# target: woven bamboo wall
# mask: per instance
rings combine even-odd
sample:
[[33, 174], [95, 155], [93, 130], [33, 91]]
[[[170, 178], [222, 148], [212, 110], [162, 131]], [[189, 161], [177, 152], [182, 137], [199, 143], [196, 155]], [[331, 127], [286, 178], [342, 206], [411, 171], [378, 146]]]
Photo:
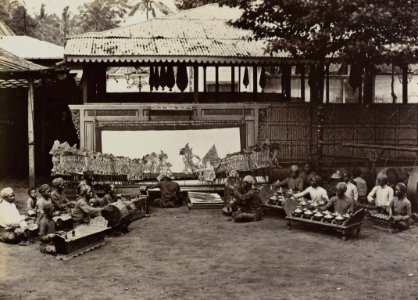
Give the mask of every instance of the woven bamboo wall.
[[[377, 104], [368, 106], [352, 104], [343, 104], [339, 105], [327, 105], [323, 107], [324, 114], [323, 129], [323, 156], [352, 157], [365, 157], [366, 153], [361, 149], [352, 149], [340, 146], [343, 143], [356, 143], [405, 146], [416, 146], [418, 135], [418, 122], [417, 118], [418, 110], [418, 106], [411, 104], [407, 105], [403, 104]], [[415, 157], [415, 153], [398, 151], [390, 151], [386, 153], [388, 159], [393, 160]]]
[[310, 157], [311, 130], [311, 117], [309, 104], [276, 104], [271, 107], [263, 111], [260, 115], [259, 140], [264, 140], [268, 138], [273, 142], [280, 144], [279, 157], [285, 160], [305, 160]]
[[[355, 143], [404, 146], [418, 146], [418, 105], [412, 104], [376, 104], [367, 106], [358, 104], [332, 104], [322, 105], [323, 118], [318, 118], [318, 106], [305, 103], [283, 103], [274, 105], [260, 113], [259, 140], [268, 139], [281, 145], [279, 156], [281, 160], [297, 160], [317, 159], [319, 133], [320, 127], [322, 131], [322, 153], [324, 160], [331, 159], [366, 158], [365, 150], [342, 147], [341, 143]], [[395, 160], [406, 159], [415, 159], [415, 153], [398, 151], [388, 151], [383, 159]]]

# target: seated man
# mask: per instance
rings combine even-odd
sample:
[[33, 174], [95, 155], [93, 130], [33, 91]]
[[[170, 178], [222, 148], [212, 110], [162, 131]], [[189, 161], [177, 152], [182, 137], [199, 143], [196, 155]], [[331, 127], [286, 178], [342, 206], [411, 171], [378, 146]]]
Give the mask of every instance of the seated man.
[[312, 176], [316, 174], [314, 170], [313, 169], [312, 165], [310, 162], [306, 162], [304, 165], [303, 172], [300, 173], [300, 177], [302, 178], [303, 182], [303, 189], [305, 189], [310, 186], [310, 180]]
[[28, 194], [29, 196], [27, 200], [27, 215], [30, 216], [36, 216], [36, 210], [37, 194], [36, 189], [33, 187], [28, 190]]
[[242, 194], [236, 187], [230, 187], [231, 192], [235, 199], [231, 204], [233, 212], [235, 209], [235, 211], [232, 215], [233, 220], [236, 222], [246, 222], [257, 221], [261, 219], [263, 211], [262, 208], [262, 202], [259, 196], [257, 189], [253, 188], [256, 182], [253, 176], [248, 175], [243, 178]]
[[242, 193], [242, 182], [238, 173], [236, 170], [231, 170], [228, 175], [227, 182], [225, 183], [224, 194], [224, 207], [222, 210], [223, 214], [227, 215], [228, 216], [232, 215], [232, 210], [231, 203], [235, 201], [235, 197], [231, 191], [235, 188], [236, 188], [239, 193]]
[[362, 173], [360, 169], [361, 168], [355, 168], [352, 173], [353, 173], [353, 180], [355, 183], [357, 188], [358, 194], [358, 201], [361, 203], [366, 203], [367, 201], [367, 191], [368, 187], [367, 186], [367, 182], [361, 177]]
[[299, 198], [304, 197], [308, 195], [310, 196], [311, 200], [319, 205], [323, 205], [329, 202], [327, 191], [323, 188], [319, 186], [319, 185], [322, 180], [320, 176], [318, 175], [313, 175], [311, 178], [311, 186], [306, 189], [302, 192], [293, 195], [295, 199], [296, 198]]
[[25, 221], [25, 216], [21, 216], [14, 203], [15, 199], [15, 195], [13, 189], [8, 187], [0, 191], [0, 242], [9, 243], [19, 243], [26, 237], [25, 232], [28, 228], [28, 225]]
[[41, 241], [40, 248], [40, 252], [48, 254], [56, 254], [56, 250], [52, 240], [55, 236], [55, 224], [52, 219], [54, 211], [54, 204], [45, 204], [43, 208], [44, 212], [39, 224], [39, 240]]
[[39, 187], [38, 192], [40, 196], [37, 200], [36, 208], [36, 212], [37, 216], [36, 223], [39, 227], [39, 222], [42, 217], [44, 213], [43, 209], [44, 205], [48, 204], [52, 204], [51, 195], [51, 189], [49, 185], [48, 184], [44, 184]]
[[336, 196], [333, 196], [328, 204], [322, 207], [323, 211], [324, 210], [332, 209], [333, 211], [338, 213], [342, 215], [347, 213], [349, 212], [353, 212], [354, 206], [354, 202], [351, 198], [347, 196], [346, 191], [347, 191], [347, 187], [346, 183], [342, 182], [341, 182], [336, 185]]
[[115, 194], [115, 185], [111, 184], [106, 184], [104, 188], [106, 193], [100, 201], [99, 200], [100, 206], [104, 206], [108, 205], [117, 201], [118, 199]]
[[299, 192], [303, 190], [303, 178], [299, 176], [299, 169], [297, 165], [292, 165], [290, 168], [290, 176], [285, 179], [281, 181], [279, 180], [271, 185], [273, 187], [272, 188], [276, 189], [280, 187], [286, 187], [291, 190], [293, 191], [297, 191]]
[[371, 203], [373, 202], [378, 209], [383, 212], [388, 212], [388, 208], [390, 203], [393, 198], [394, 194], [393, 189], [387, 184], [388, 182], [388, 177], [384, 174], [379, 174], [377, 178], [378, 184], [378, 185], [374, 187], [367, 197], [368, 201]]
[[395, 188], [395, 197], [391, 201], [389, 205], [389, 214], [393, 219], [393, 228], [400, 230], [403, 230], [409, 228], [409, 224], [411, 217], [411, 205], [410, 201], [406, 197], [406, 193], [407, 189], [405, 183], [398, 183]]
[[359, 201], [358, 200], [358, 191], [356, 185], [352, 183], [351, 173], [347, 170], [343, 170], [342, 173], [342, 179], [346, 184], [346, 196], [353, 200], [355, 202]]
[[93, 188], [94, 175], [93, 171], [88, 170], [83, 172], [82, 180], [80, 182], [77, 189], [77, 195], [81, 196], [81, 191], [84, 186], [88, 186], [90, 187], [92, 191], [94, 196], [93, 198], [97, 198], [97, 196], [94, 187]]
[[[155, 200], [155, 204], [161, 207], [178, 207], [183, 204], [183, 200], [180, 193], [180, 188], [179, 184], [171, 180], [170, 172], [166, 174], [160, 174], [158, 177], [159, 182], [155, 184], [149, 185], [146, 186], [146, 189], [159, 188], [160, 190], [160, 198]], [[191, 207], [189, 203], [187, 203], [190, 210]]]
[[64, 181], [63, 179], [59, 177], [60, 178], [55, 178], [52, 182], [53, 190], [50, 195], [54, 210], [57, 211], [65, 211], [70, 207], [75, 205], [75, 203], [70, 201], [69, 200], [66, 196], [64, 192]]
[[95, 216], [99, 215], [101, 211], [107, 209], [107, 207], [102, 207], [104, 208], [98, 207], [98, 208], [90, 206], [90, 200], [94, 198], [94, 194], [90, 186], [85, 185], [81, 187], [80, 192], [81, 194], [77, 201], [75, 206], [72, 212], [73, 221], [75, 225], [79, 225], [84, 223], [86, 224], [90, 223], [90, 219]]

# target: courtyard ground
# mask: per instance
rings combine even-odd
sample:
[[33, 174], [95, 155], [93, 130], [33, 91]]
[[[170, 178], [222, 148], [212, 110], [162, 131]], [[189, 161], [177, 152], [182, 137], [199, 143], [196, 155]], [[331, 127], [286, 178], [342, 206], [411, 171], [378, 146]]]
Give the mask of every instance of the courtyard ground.
[[[307, 229], [296, 223], [291, 231], [287, 229], [284, 219], [274, 215], [269, 215], [259, 222], [245, 224], [229, 223], [219, 210], [193, 210], [189, 212], [185, 207], [174, 209], [152, 209], [151, 217], [138, 220], [130, 225], [131, 232], [121, 237], [106, 237], [106, 245], [69, 261], [60, 261], [51, 256], [40, 253], [38, 243], [24, 247], [0, 244], [0, 299], [418, 299], [418, 227], [414, 227], [408, 231], [392, 235], [364, 225], [358, 239], [341, 240], [338, 235]], [[26, 188], [17, 188], [17, 197], [20, 203], [26, 198]]]

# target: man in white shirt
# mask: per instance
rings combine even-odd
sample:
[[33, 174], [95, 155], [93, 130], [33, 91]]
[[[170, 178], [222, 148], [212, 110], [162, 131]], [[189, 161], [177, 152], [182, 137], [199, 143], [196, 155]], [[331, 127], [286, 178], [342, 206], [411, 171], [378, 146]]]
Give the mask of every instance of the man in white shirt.
[[343, 170], [342, 175], [342, 180], [346, 183], [347, 189], [345, 193], [345, 195], [353, 201], [357, 202], [358, 200], [358, 191], [356, 185], [352, 183], [351, 173], [347, 170]]
[[374, 202], [375, 206], [382, 209], [383, 211], [387, 212], [388, 210], [389, 205], [394, 196], [394, 192], [392, 188], [391, 187], [387, 185], [388, 181], [388, 179], [387, 175], [383, 174], [379, 174], [377, 178], [378, 182], [378, 185], [374, 187], [370, 193], [368, 194], [367, 198], [369, 202]]
[[14, 203], [15, 197], [13, 189], [9, 187], [0, 190], [0, 241], [6, 243], [19, 243], [25, 235], [25, 231], [28, 227], [28, 225], [25, 221], [25, 216], [21, 216]]
[[327, 193], [325, 189], [319, 186], [319, 185], [322, 180], [320, 176], [315, 174], [311, 178], [311, 186], [305, 189], [303, 192], [297, 193], [293, 195], [296, 198], [300, 198], [309, 195], [312, 201], [316, 203], [321, 206], [326, 204], [330, 201], [329, 200]]

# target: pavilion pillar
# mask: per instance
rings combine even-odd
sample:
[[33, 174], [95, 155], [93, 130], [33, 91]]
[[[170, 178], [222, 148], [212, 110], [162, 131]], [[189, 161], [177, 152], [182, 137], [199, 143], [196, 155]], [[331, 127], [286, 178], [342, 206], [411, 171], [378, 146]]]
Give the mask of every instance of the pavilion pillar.
[[215, 67], [215, 92], [218, 93], [219, 91], [219, 67], [217, 64]]
[[203, 67], [203, 92], [205, 92], [206, 94], [207, 90], [206, 84], [207, 80], [207, 76], [206, 67], [207, 69], [206, 65], [204, 66]]
[[300, 69], [301, 71], [301, 78], [300, 76], [301, 84], [301, 102], [305, 102], [305, 65], [302, 65]]
[[194, 82], [193, 93], [194, 97], [193, 100], [196, 104], [197, 103], [199, 102], [198, 98], [199, 82], [199, 78], [198, 65], [194, 65], [193, 68]]
[[235, 67], [233, 66], [231, 66], [231, 92], [235, 92]]
[[329, 69], [330, 65], [328, 62], [326, 65], [326, 71], [325, 69], [326, 75], [326, 103], [328, 104], [330, 101], [330, 82]]
[[258, 88], [257, 73], [257, 66], [253, 66], [253, 93], [257, 93], [258, 92]]
[[28, 99], [27, 104], [28, 102], [28, 140], [29, 174], [29, 187], [35, 186], [35, 152], [34, 129], [34, 81], [31, 77], [28, 81]]
[[407, 104], [408, 102], [408, 65], [404, 65], [402, 69], [402, 103]]

